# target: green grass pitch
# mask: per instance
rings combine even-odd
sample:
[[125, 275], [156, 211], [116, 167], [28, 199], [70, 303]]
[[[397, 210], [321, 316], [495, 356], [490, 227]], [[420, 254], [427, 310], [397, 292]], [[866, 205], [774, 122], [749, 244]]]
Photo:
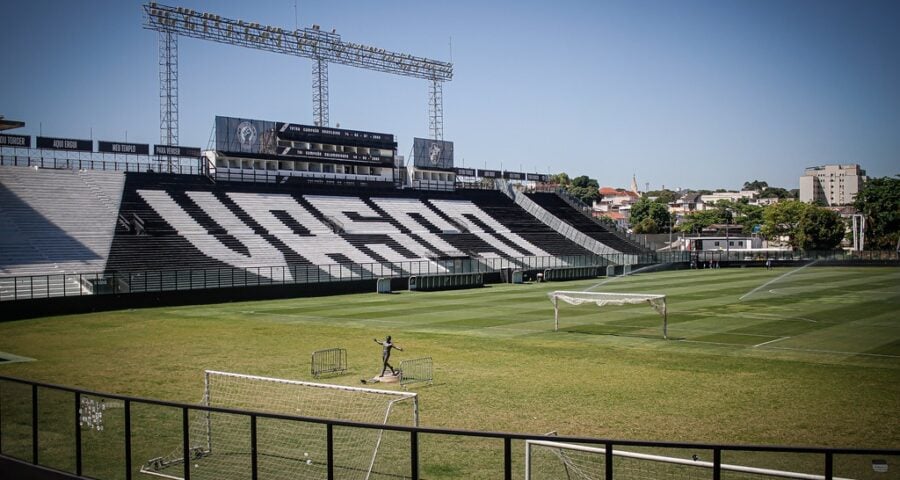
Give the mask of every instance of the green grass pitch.
[[[380, 347], [371, 341], [391, 334], [404, 351], [394, 353], [393, 362], [430, 355], [434, 360], [434, 385], [413, 387], [420, 397], [423, 426], [591, 436], [621, 439], [703, 442], [898, 448], [900, 436], [900, 269], [885, 267], [812, 267], [796, 270], [734, 269], [662, 271], [615, 278], [519, 285], [492, 285], [476, 290], [366, 294], [136, 310], [53, 317], [0, 323], [0, 351], [35, 361], [0, 363], [1, 374], [103, 391], [187, 402], [200, 401], [204, 368], [309, 381], [310, 352], [337, 346], [348, 349], [349, 373], [319, 381], [355, 385], [380, 371]], [[669, 313], [669, 340], [663, 340], [661, 317], [646, 305], [620, 307], [572, 306], [560, 303], [560, 332], [553, 332], [553, 308], [545, 293], [554, 290], [585, 290], [667, 294]], [[498, 461], [476, 455], [452, 464], [453, 455], [423, 460], [423, 475], [434, 478], [466, 476], [466, 468]], [[438, 448], [423, 437], [422, 455], [438, 454], [457, 440], [444, 439]], [[16, 447], [9, 435], [16, 433], [5, 425], [4, 451]], [[482, 446], [462, 446], [477, 452]]]

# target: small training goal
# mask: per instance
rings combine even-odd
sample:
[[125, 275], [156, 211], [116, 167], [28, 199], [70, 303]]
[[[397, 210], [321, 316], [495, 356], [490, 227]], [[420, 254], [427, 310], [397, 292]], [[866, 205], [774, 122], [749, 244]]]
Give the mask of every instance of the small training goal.
[[616, 293], [576, 291], [554, 291], [547, 294], [554, 306], [554, 330], [559, 331], [559, 301], [578, 306], [587, 303], [602, 307], [611, 305], [616, 306], [634, 304], [648, 304], [663, 317], [663, 338], [667, 339], [667, 315], [666, 294]]
[[[185, 469], [190, 469], [190, 477], [226, 480], [251, 478], [252, 463], [256, 462], [258, 478], [281, 480], [326, 478], [328, 469], [327, 428], [325, 424], [299, 420], [258, 418], [255, 427], [255, 442], [249, 415], [231, 414], [191, 410], [188, 443], [173, 450], [169, 455], [149, 460], [140, 471], [144, 473], [174, 479], [185, 479]], [[418, 406], [416, 393], [324, 384], [206, 370], [204, 395], [201, 403], [205, 406], [375, 424], [418, 426]], [[376, 477], [378, 464], [390, 469], [391, 460], [377, 461], [387, 433], [378, 428], [336, 427], [332, 431], [333, 459], [332, 470], [342, 478], [363, 480]]]

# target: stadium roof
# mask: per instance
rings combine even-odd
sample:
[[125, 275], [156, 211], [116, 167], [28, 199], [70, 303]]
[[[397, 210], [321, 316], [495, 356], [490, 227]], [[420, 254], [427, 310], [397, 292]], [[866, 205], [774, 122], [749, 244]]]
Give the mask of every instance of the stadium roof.
[[24, 127], [26, 123], [21, 121], [8, 120], [1, 116], [0, 117], [0, 131]]

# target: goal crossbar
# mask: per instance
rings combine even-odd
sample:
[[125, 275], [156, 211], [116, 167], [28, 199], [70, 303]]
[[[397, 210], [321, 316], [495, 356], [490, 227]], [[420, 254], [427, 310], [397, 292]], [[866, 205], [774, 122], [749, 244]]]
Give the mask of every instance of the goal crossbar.
[[648, 304], [663, 317], [663, 337], [667, 339], [667, 315], [666, 294], [621, 293], [576, 291], [554, 291], [547, 294], [554, 306], [554, 331], [559, 331], [559, 301], [574, 305], [581, 305], [587, 303], [592, 303], [600, 307], [612, 305], [616, 306], [632, 304]]
[[[568, 450], [600, 455], [606, 455], [606, 448], [593, 447], [577, 444], [551, 441], [535, 440], [526, 440], [525, 465], [525, 480], [533, 480], [534, 476], [532, 464], [532, 448], [536, 446], [554, 449], [559, 451]], [[825, 480], [826, 476], [820, 475], [730, 464], [720, 464], [720, 470], [726, 471], [771, 477], [804, 480]], [[712, 462], [618, 450], [612, 450], [612, 456], [659, 463], [695, 467], [712, 470], [716, 465]], [[852, 480], [846, 478], [838, 477], [832, 477], [836, 480]], [[602, 477], [599, 471], [597, 479]]]

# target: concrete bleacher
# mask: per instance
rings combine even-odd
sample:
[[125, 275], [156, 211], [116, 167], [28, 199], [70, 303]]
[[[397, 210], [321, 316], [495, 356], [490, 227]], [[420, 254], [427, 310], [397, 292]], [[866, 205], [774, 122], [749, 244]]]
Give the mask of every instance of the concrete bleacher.
[[[359, 188], [253, 184], [233, 182], [212, 183], [199, 177], [129, 174], [121, 212], [125, 216], [138, 215], [145, 221], [147, 236], [118, 231], [106, 270], [124, 272], [169, 268], [195, 269], [248, 268], [254, 266], [284, 267], [269, 280], [292, 280], [291, 266], [329, 266], [327, 275], [348, 279], [396, 273], [413, 274], [446, 272], [437, 259], [469, 257], [488, 259], [502, 258], [528, 266], [535, 257], [587, 255], [587, 251], [571, 242], [530, 216], [500, 193], [486, 191], [436, 192], [372, 190]], [[171, 246], [162, 262], [159, 242]], [[346, 261], [355, 266], [336, 267]]]
[[[477, 190], [437, 192], [340, 186], [214, 182], [202, 176], [151, 173], [83, 172], [67, 170], [38, 170], [22, 167], [0, 168], [0, 296], [21, 290], [35, 296], [90, 293], [94, 287], [123, 291], [199, 288], [212, 284], [241, 285], [281, 282], [341, 280], [382, 276], [447, 273], [449, 268], [474, 269], [479, 263], [492, 266], [539, 267], [550, 257], [561, 258], [591, 255], [588, 251], [542, 223], [500, 192]], [[95, 279], [104, 274], [121, 277], [113, 282]], [[88, 281], [79, 276], [85, 273], [93, 275]]]
[[0, 295], [7, 297], [24, 285], [25, 279], [19, 281], [20, 285], [13, 285], [8, 277], [35, 277], [53, 275], [54, 280], [38, 279], [27, 279], [36, 286], [31, 289], [34, 296], [54, 296], [82, 289], [76, 274], [100, 272], [104, 269], [113, 239], [125, 177], [121, 172], [60, 170], [3, 166], [0, 170], [0, 278]]
[[527, 197], [558, 218], [588, 236], [604, 244], [617, 251], [628, 254], [639, 254], [646, 253], [645, 249], [633, 243], [610, 231], [594, 220], [572, 207], [555, 193], [545, 192], [526, 193]]

